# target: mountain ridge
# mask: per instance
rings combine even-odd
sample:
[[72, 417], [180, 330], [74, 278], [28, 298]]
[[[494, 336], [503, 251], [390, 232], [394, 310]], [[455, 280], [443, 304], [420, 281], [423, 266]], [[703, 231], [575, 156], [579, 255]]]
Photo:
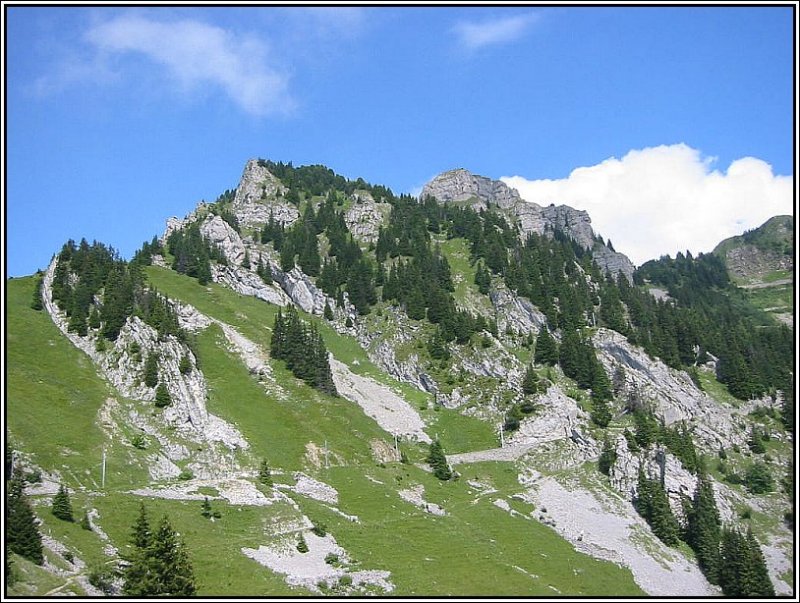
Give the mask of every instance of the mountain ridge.
[[[84, 353], [112, 392], [97, 412], [131, 466], [150, 475], [132, 489], [104, 491], [49, 460], [43, 478], [48, 485], [67, 478], [74, 498], [100, 506], [100, 520], [118, 549], [124, 546], [127, 527], [113, 522], [115, 504], [130, 509], [134, 501], [193, 501], [208, 493], [225, 511], [217, 529], [233, 529], [231, 514], [252, 515], [260, 537], [241, 539], [225, 555], [246, 558], [282, 584], [318, 594], [437, 592], [460, 594], [482, 565], [441, 556], [440, 545], [456, 538], [476, 554], [490, 543], [481, 536], [489, 529], [500, 552], [484, 561], [508, 583], [492, 582], [496, 592], [550, 594], [554, 588], [583, 593], [635, 592], [622, 573], [580, 555], [573, 558], [596, 582], [523, 554], [534, 534], [554, 550], [579, 552], [628, 567], [637, 585], [652, 595], [675, 594], [675, 575], [682, 576], [681, 592], [694, 595], [719, 593], [683, 554], [663, 544], [635, 509], [639, 467], [649, 476], [666, 475], [664, 495], [677, 517], [699, 483], [691, 461], [692, 449], [712, 462], [721, 449], [729, 452], [724, 472], [715, 465], [715, 497], [724, 520], [740, 522], [743, 508], [777, 517], [785, 501], [782, 495], [755, 496], [733, 478], [750, 469], [748, 428], [770, 430], [771, 474], [780, 472], [792, 439], [776, 417], [786, 405], [785, 390], [762, 391], [750, 401], [721, 397], [716, 377], [725, 359], [698, 355], [690, 368], [670, 365], [608, 325], [631, 330], [636, 298], [626, 278], [613, 280], [591, 264], [597, 251], [608, 248], [596, 239], [587, 217], [570, 208], [540, 214], [555, 225], [538, 232], [517, 231], [525, 211], [537, 210], [494, 181], [459, 170], [456, 177], [469, 183], [454, 204], [498, 203], [498, 219], [460, 209], [440, 214], [436, 203], [395, 197], [388, 190], [359, 181], [344, 186], [322, 168], [279, 180], [261, 160], [250, 160], [238, 187], [213, 204], [201, 204], [183, 219], [171, 218], [161, 239], [146, 245], [133, 263], [145, 276], [140, 294], [158, 291], [182, 332], [164, 333], [144, 309], [133, 312], [110, 342], [89, 319], [82, 335], [77, 291], [90, 276], [80, 265], [95, 252], [83, 242], [53, 259], [38, 294], [59, 333]], [[340, 399], [310, 390], [270, 355], [269, 342], [276, 312], [287, 304], [295, 304], [326, 342]], [[554, 258], [558, 302], [541, 307], [538, 288], [525, 290], [510, 251]], [[11, 372], [11, 431], [28, 455], [27, 470], [36, 468], [36, 437], [23, 426], [44, 407], [18, 404], [29, 365], [21, 362]], [[454, 577], [439, 591], [440, 575], [423, 569], [421, 582], [392, 557], [398, 535], [380, 536], [386, 516], [417, 531], [403, 562], [435, 557]], [[773, 521], [762, 533], [774, 583], [785, 593], [786, 528]], [[570, 513], [570, 499], [615, 508], [605, 518], [641, 535], [645, 547], [593, 524], [592, 513]], [[441, 482], [427, 472], [425, 441], [442, 440], [450, 463], [463, 474], [455, 482]], [[420, 313], [402, 286], [389, 298], [393, 268], [413, 280], [432, 273], [436, 280]], [[145, 358], [160, 355], [159, 374], [173, 402], [164, 410], [152, 409], [156, 391], [141, 381]], [[100, 558], [90, 545], [48, 518], [43, 525], [76, 552]], [[266, 491], [254, 480], [260, 456], [269, 457], [277, 486]], [[107, 313], [113, 289], [109, 280], [89, 300], [85, 311]], [[367, 282], [382, 294], [363, 306], [357, 274], [365, 261], [371, 268]], [[351, 272], [343, 284], [331, 288], [326, 267], [344, 265], [349, 253]], [[607, 441], [616, 453], [607, 479], [594, 468]], [[548, 332], [563, 352], [548, 360], [536, 356]], [[217, 571], [204, 593], [238, 593]], [[181, 522], [198, 523], [184, 502], [165, 502]], [[53, 297], [55, 281], [76, 291], [62, 309]], [[229, 425], [228, 436], [214, 444], [204, 431], [204, 425]], [[207, 277], [178, 273], [196, 260], [209, 263]], [[505, 262], [495, 270], [492, 243], [508, 245]], [[16, 304], [14, 312], [25, 320], [37, 319], [36, 310]], [[201, 545], [207, 536], [183, 523], [192, 543]], [[304, 536], [312, 553], [292, 552], [297, 536]], [[311, 532], [322, 515], [334, 535]], [[42, 514], [49, 495], [30, 488]], [[468, 235], [448, 237], [442, 218]], [[24, 359], [18, 326], [12, 352]], [[360, 568], [353, 558], [377, 562], [376, 570]], [[390, 512], [384, 498], [410, 505]], [[479, 233], [469, 231], [479, 218], [489, 220]], [[672, 304], [654, 305], [664, 321]], [[342, 567], [325, 562], [328, 553], [339, 555]], [[134, 445], [134, 434], [144, 434], [146, 450]], [[319, 253], [319, 264], [305, 258], [306, 248]], [[688, 428], [694, 442], [688, 450], [682, 443]], [[307, 247], [286, 248], [293, 237]], [[200, 554], [201, 567], [208, 571], [210, 559]], [[605, 404], [609, 418], [597, 413]]]

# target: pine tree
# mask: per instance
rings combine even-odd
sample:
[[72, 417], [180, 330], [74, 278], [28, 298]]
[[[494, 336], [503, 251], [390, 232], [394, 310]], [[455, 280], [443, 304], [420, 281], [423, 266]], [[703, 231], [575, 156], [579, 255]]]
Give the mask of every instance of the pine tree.
[[532, 395], [538, 393], [539, 380], [537, 375], [532, 366], [528, 366], [522, 382], [522, 390], [525, 395]]
[[165, 384], [161, 381], [156, 389], [155, 406], [159, 408], [163, 408], [170, 405], [172, 402], [171, 397], [167, 388]]
[[298, 552], [305, 554], [309, 551], [309, 548], [303, 534], [299, 533], [298, 542], [296, 546]]
[[266, 460], [267, 459], [263, 459], [260, 466], [258, 476], [260, 482], [265, 485], [269, 487], [273, 487], [273, 480], [272, 480], [270, 468]]
[[534, 358], [535, 364], [543, 364], [553, 366], [558, 363], [559, 354], [557, 344], [550, 334], [546, 327], [542, 326], [537, 337]]
[[152, 562], [154, 592], [151, 594], [174, 596], [193, 596], [196, 592], [193, 570], [183, 543], [179, 539], [169, 522], [168, 517], [164, 516], [153, 536], [151, 544], [148, 550], [148, 556]]
[[598, 468], [600, 472], [606, 475], [609, 475], [610, 469], [616, 461], [616, 451], [607, 436], [604, 440], [601, 454], [598, 461]]
[[708, 580], [712, 583], [718, 583], [719, 561], [720, 529], [721, 523], [710, 478], [703, 472], [698, 477], [697, 486], [692, 501], [690, 511], [687, 515], [686, 540], [695, 552], [699, 566]]
[[150, 352], [147, 357], [144, 368], [144, 384], [148, 387], [153, 388], [158, 385], [158, 368], [159, 358], [156, 352]]
[[74, 521], [71, 504], [67, 490], [63, 483], [62, 483], [52, 501], [52, 514], [59, 519], [70, 522]]
[[429, 454], [426, 460], [433, 470], [435, 476], [442, 481], [446, 481], [452, 478], [452, 472], [449, 466], [444, 452], [439, 440], [436, 440], [431, 443], [430, 447]]
[[746, 538], [749, 550], [749, 554], [751, 581], [746, 595], [749, 597], [775, 597], [775, 592], [774, 587], [771, 581], [763, 554], [761, 548], [752, 531], [752, 527], [748, 527]]
[[24, 478], [18, 471], [10, 481], [7, 497], [6, 534], [6, 543], [12, 552], [28, 559], [41, 566], [44, 560], [41, 536], [38, 529], [35, 515], [24, 493]]
[[41, 275], [38, 275], [35, 282], [34, 290], [30, 306], [33, 310], [39, 311], [43, 309], [42, 292], [43, 283], [43, 279]]
[[679, 541], [679, 526], [673, 514], [665, 491], [659, 480], [647, 478], [642, 465], [640, 465], [637, 483], [637, 492], [634, 504], [637, 511], [648, 523], [656, 536], [669, 546], [676, 546]]
[[179, 369], [180, 373], [185, 375], [191, 372], [192, 365], [189, 356], [186, 352], [181, 358], [179, 365]]
[[333, 312], [329, 304], [327, 298], [324, 306], [323, 317], [327, 320], [331, 322], [334, 318]]

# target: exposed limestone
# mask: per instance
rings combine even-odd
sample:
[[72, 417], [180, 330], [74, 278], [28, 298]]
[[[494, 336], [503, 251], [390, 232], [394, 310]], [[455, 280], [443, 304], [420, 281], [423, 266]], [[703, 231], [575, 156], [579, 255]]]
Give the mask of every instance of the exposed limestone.
[[645, 522], [636, 512], [630, 502], [609, 492], [598, 490], [587, 490], [576, 480], [572, 483], [563, 484], [552, 477], [545, 477], [532, 470], [526, 470], [518, 478], [526, 488], [523, 499], [539, 508], [546, 508], [554, 529], [566, 539], [578, 550], [594, 557], [611, 561], [629, 567], [636, 582], [647, 594], [658, 596], [710, 596], [719, 594], [719, 590], [709, 584], [696, 565], [687, 560], [680, 551], [667, 547], [654, 536]]
[[238, 266], [227, 266], [214, 263], [211, 267], [212, 281], [222, 284], [243, 295], [251, 296], [276, 305], [285, 306], [289, 304], [289, 297], [279, 288], [272, 284], [266, 284], [256, 273]]
[[616, 274], [621, 272], [631, 281], [634, 269], [633, 265], [627, 257], [595, 242], [595, 234], [591, 226], [591, 220], [587, 212], [562, 205], [551, 205], [544, 207], [530, 201], [523, 200], [516, 189], [508, 187], [505, 183], [473, 174], [462, 168], [445, 172], [437, 176], [423, 187], [420, 197], [433, 196], [441, 203], [460, 203], [467, 202], [475, 210], [485, 209], [491, 206], [497, 206], [506, 212], [512, 224], [520, 227], [520, 235], [524, 240], [530, 233], [546, 234], [559, 228], [585, 249], [594, 249], [594, 256], [601, 269]]
[[435, 381], [420, 367], [418, 355], [414, 354], [409, 355], [405, 360], [399, 361], [396, 357], [394, 341], [383, 341], [367, 351], [369, 356], [374, 363], [399, 381], [411, 384], [422, 391], [435, 394], [439, 392]]
[[[105, 377], [125, 398], [140, 402], [126, 405], [130, 422], [158, 440], [167, 459], [154, 457], [154, 477], [173, 476], [175, 467], [171, 462], [185, 457], [185, 447], [174, 440], [176, 436], [205, 445], [193, 455], [194, 461], [190, 465], [197, 475], [212, 474], [237, 467], [231, 452], [246, 449], [250, 446], [237, 429], [223, 420], [207, 412], [206, 405], [207, 389], [204, 377], [191, 350], [171, 335], [160, 338], [154, 329], [134, 315], [128, 319], [114, 342], [107, 342], [105, 351], [97, 351], [94, 332], [84, 338], [67, 331], [67, 318], [52, 301], [52, 281], [56, 263], [54, 259], [43, 278], [43, 301], [53, 321], [70, 341], [90, 357]], [[158, 354], [158, 378], [166, 387], [172, 400], [171, 404], [156, 414], [140, 412], [141, 402], [153, 403], [156, 389], [146, 386], [143, 381], [144, 360], [150, 354]], [[180, 371], [180, 361], [185, 356], [189, 358], [191, 369], [185, 374]], [[167, 433], [165, 426], [172, 426], [176, 433]], [[133, 351], [138, 346], [138, 353]]]
[[370, 194], [366, 191], [356, 191], [353, 195], [354, 203], [344, 214], [345, 223], [350, 231], [357, 240], [367, 243], [373, 243], [377, 241], [379, 228], [388, 216], [391, 210], [391, 205], [384, 203], [376, 203]]
[[522, 200], [519, 193], [502, 182], [473, 174], [462, 168], [445, 172], [437, 176], [423, 187], [419, 198], [423, 199], [427, 196], [435, 197], [440, 203], [460, 202], [472, 200], [471, 206], [477, 210], [487, 208], [488, 204], [497, 205], [504, 209], [509, 209]]
[[323, 313], [326, 301], [333, 307], [336, 303], [315, 286], [308, 276], [295, 266], [290, 272], [284, 272], [273, 266], [273, 278], [297, 306], [306, 312], [318, 315]]
[[[275, 572], [284, 575], [288, 585], [302, 587], [321, 594], [320, 583], [326, 584], [326, 588], [333, 588], [346, 594], [362, 594], [368, 592], [370, 587], [376, 587], [387, 593], [395, 589], [389, 578], [391, 572], [375, 570], [362, 570], [349, 573], [347, 567], [351, 563], [346, 551], [338, 544], [331, 533], [321, 537], [309, 531], [301, 531], [309, 551], [302, 553], [297, 550], [298, 534], [292, 533], [276, 539], [272, 537], [269, 545], [262, 545], [255, 549], [242, 547], [242, 553]], [[340, 586], [339, 578], [348, 574], [352, 580], [352, 585], [347, 587]], [[335, 555], [340, 562], [335, 565], [326, 563], [325, 558], [329, 555]]]
[[284, 201], [278, 201], [277, 197], [282, 196], [288, 189], [264, 166], [260, 165], [258, 160], [252, 158], [246, 164], [231, 207], [241, 226], [250, 227], [266, 223], [271, 216], [278, 222], [288, 226], [295, 222], [299, 217], [299, 212], [296, 207]]
[[240, 235], [227, 222], [217, 215], [208, 216], [201, 224], [200, 229], [201, 235], [210, 243], [220, 249], [229, 263], [237, 266], [241, 264], [245, 257], [245, 247]]
[[438, 516], [442, 516], [447, 514], [445, 510], [440, 506], [434, 503], [430, 503], [424, 499], [424, 486], [419, 484], [411, 488], [398, 491], [399, 496], [404, 500], [420, 508], [426, 512]]
[[349, 370], [347, 366], [331, 356], [329, 360], [333, 375], [333, 380], [340, 395], [356, 403], [388, 433], [410, 437], [419, 441], [428, 443], [432, 440], [424, 431], [425, 425], [416, 410], [400, 396], [387, 387], [369, 378], [358, 375]]
[[733, 424], [732, 411], [710, 397], [695, 386], [688, 374], [669, 368], [660, 360], [652, 359], [641, 349], [631, 345], [624, 336], [616, 332], [600, 328], [593, 339], [600, 360], [609, 375], [613, 375], [617, 367], [621, 365], [625, 373], [625, 391], [633, 391], [644, 400], [653, 404], [655, 413], [669, 425], [678, 421], [685, 421], [704, 449], [715, 452], [721, 448], [729, 448], [735, 444], [745, 446], [746, 433]]
[[546, 317], [528, 300], [517, 295], [503, 286], [491, 289], [489, 296], [495, 311], [499, 332], [505, 332], [509, 327], [522, 334], [537, 333], [546, 322]]

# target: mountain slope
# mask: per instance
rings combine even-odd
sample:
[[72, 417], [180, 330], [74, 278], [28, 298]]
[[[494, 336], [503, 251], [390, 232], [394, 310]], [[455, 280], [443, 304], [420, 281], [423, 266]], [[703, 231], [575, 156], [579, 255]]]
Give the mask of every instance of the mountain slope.
[[[42, 483], [27, 488], [49, 536], [48, 554], [63, 564], [66, 550], [79, 560], [67, 577], [90, 594], [89, 570], [125, 555], [139, 502], [145, 500], [153, 518], [167, 512], [188, 546], [201, 595], [328, 594], [678, 594], [718, 594], [683, 549], [665, 545], [636, 510], [637, 470], [662, 478], [666, 502], [681, 519], [682, 501], [697, 488], [696, 454], [710, 469], [722, 518], [757, 530], [779, 592], [789, 592], [785, 566], [791, 559], [791, 535], [780, 520], [789, 501], [779, 492], [755, 495], [741, 483], [757, 458], [775, 482], [781, 480], [791, 455], [791, 437], [780, 418], [786, 392], [762, 382], [758, 399], [747, 402], [722, 394], [717, 359], [693, 352], [690, 364], [683, 364], [687, 345], [670, 357], [671, 329], [686, 309], [652, 301], [625, 268], [627, 258], [602, 244], [582, 211], [521, 205], [511, 188], [464, 171], [443, 174], [425, 189], [437, 199], [417, 201], [360, 180], [348, 181], [321, 166], [298, 168], [255, 159], [247, 163], [239, 186], [181, 219], [171, 217], [162, 240], [146, 244], [128, 265], [105, 262], [103, 246], [67, 245], [44, 274], [43, 311], [30, 309], [36, 279], [9, 281], [9, 434], [19, 471], [43, 470]], [[290, 303], [298, 307], [307, 331], [320, 334], [339, 396], [315, 390], [271, 354], [275, 319]], [[95, 530], [89, 532], [49, 516], [48, 503], [59, 481], [68, 484], [76, 509], [90, 511]], [[429, 440], [440, 440], [459, 478], [444, 482], [430, 474]], [[752, 427], [770, 434], [767, 456], [747, 450]], [[607, 476], [596, 469], [605, 441], [616, 451]], [[204, 496], [221, 515], [214, 522], [199, 515]], [[540, 357], [546, 333], [554, 340], [555, 358]], [[49, 421], [53, 394], [67, 422]], [[270, 466], [274, 488], [258, 478], [262, 460]], [[129, 295], [122, 317], [114, 313], [113, 300]], [[148, 357], [158, 356], [155, 380], [147, 375]], [[171, 400], [163, 409], [155, 404], [160, 386]], [[100, 475], [104, 448], [107, 467], [105, 485]], [[76, 407], [65, 392], [89, 402]], [[447, 191], [465, 181], [461, 197]], [[641, 321], [656, 315], [658, 329]], [[297, 550], [301, 534], [310, 551]], [[525, 221], [536, 213], [542, 227]]]

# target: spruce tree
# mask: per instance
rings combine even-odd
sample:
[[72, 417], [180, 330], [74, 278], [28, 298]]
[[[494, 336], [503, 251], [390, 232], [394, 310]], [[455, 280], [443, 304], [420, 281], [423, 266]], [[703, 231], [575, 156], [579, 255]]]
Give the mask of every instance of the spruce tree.
[[774, 597], [775, 593], [761, 548], [752, 531], [752, 528], [748, 526], [746, 538], [749, 550], [750, 572], [751, 580], [746, 595], [749, 597]]
[[185, 375], [191, 372], [192, 365], [188, 353], [185, 353], [181, 358], [179, 365], [179, 369], [180, 373]]
[[331, 322], [334, 318], [333, 312], [329, 304], [327, 298], [324, 306], [323, 317], [327, 320]]
[[144, 368], [144, 384], [148, 387], [153, 388], [158, 385], [158, 367], [159, 359], [157, 353], [153, 352], [150, 352], [147, 357]]
[[686, 540], [695, 552], [699, 566], [708, 580], [712, 583], [718, 583], [719, 561], [720, 529], [721, 522], [714, 495], [713, 487], [709, 476], [702, 472], [698, 477], [697, 486], [692, 501], [690, 511], [687, 516]]
[[196, 591], [193, 569], [184, 545], [179, 539], [176, 533], [171, 526], [168, 517], [164, 516], [153, 536], [148, 552], [153, 570], [153, 594], [177, 597], [194, 595]]
[[172, 399], [166, 386], [162, 381], [156, 389], [155, 406], [159, 408], [163, 408], [170, 405], [172, 403]]
[[296, 546], [298, 552], [305, 554], [309, 551], [309, 548], [303, 534], [299, 533], [298, 542]]
[[598, 468], [600, 472], [606, 475], [609, 475], [610, 469], [616, 461], [616, 450], [610, 441], [607, 436], [604, 440], [601, 454], [598, 461]]
[[447, 460], [441, 444], [438, 439], [431, 443], [430, 447], [429, 454], [426, 460], [433, 470], [435, 476], [442, 481], [446, 481], [452, 478], [452, 472], [447, 462]]
[[71, 503], [69, 497], [68, 492], [63, 483], [62, 483], [52, 501], [52, 514], [59, 519], [70, 522], [74, 521]]
[[260, 466], [258, 476], [260, 482], [265, 485], [269, 487], [273, 487], [273, 481], [271, 475], [271, 471], [266, 459], [263, 459]]
[[532, 395], [538, 393], [539, 380], [537, 375], [532, 366], [528, 366], [522, 382], [522, 390], [525, 395]]
[[30, 560], [34, 563], [40, 565], [44, 562], [42, 543], [35, 516], [31, 506], [24, 493], [24, 478], [18, 471], [10, 481], [7, 497], [6, 534], [6, 542], [11, 551]]
[[557, 344], [545, 326], [542, 326], [537, 337], [534, 358], [535, 364], [544, 364], [552, 366], [558, 363], [559, 354]]
[[35, 310], [39, 311], [43, 309], [42, 292], [43, 283], [43, 279], [41, 275], [38, 275], [35, 282], [33, 295], [31, 301], [30, 307]]

